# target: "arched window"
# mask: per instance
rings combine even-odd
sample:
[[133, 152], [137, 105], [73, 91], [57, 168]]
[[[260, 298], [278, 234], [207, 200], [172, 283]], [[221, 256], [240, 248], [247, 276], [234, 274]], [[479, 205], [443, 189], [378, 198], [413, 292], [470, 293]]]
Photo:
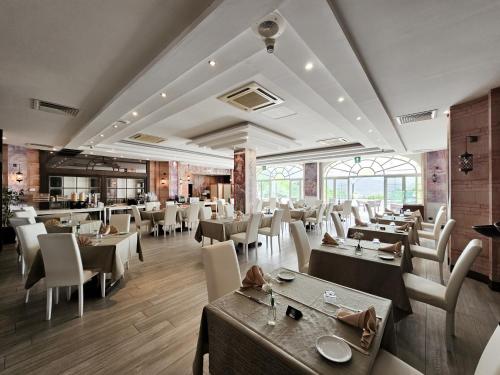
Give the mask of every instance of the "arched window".
[[275, 197], [278, 199], [286, 198], [297, 199], [301, 199], [303, 194], [303, 174], [304, 174], [302, 165], [289, 165], [285, 166], [257, 166], [257, 191], [260, 199], [267, 200], [271, 197]]
[[423, 199], [421, 175], [421, 167], [418, 162], [407, 157], [398, 155], [393, 156], [365, 157], [357, 164], [353, 158], [345, 159], [328, 164], [324, 170], [324, 198], [328, 201], [343, 201], [349, 199], [355, 199], [363, 201], [382, 201], [385, 207], [397, 208], [405, 204], [413, 204], [420, 203]]

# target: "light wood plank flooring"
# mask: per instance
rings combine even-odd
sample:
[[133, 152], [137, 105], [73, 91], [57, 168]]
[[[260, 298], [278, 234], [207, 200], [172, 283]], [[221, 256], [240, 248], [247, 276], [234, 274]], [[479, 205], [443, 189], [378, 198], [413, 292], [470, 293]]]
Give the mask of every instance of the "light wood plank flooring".
[[[25, 305], [23, 284], [13, 246], [7, 247], [0, 255], [0, 372], [6, 374], [119, 374], [190, 374], [194, 354], [201, 311], [207, 300], [205, 280], [200, 254], [200, 245], [187, 232], [175, 236], [154, 238], [148, 235], [143, 236], [144, 263], [134, 258], [122, 284], [104, 299], [89, 295], [85, 298], [84, 315], [81, 319], [77, 317], [77, 302], [74, 297], [69, 303], [64, 298], [53, 310], [52, 322], [45, 321], [45, 293], [42, 282], [33, 289], [30, 302]], [[414, 313], [396, 325], [401, 358], [426, 374], [472, 374], [482, 351], [500, 318], [500, 293], [491, 292], [486, 285], [467, 278], [459, 300], [457, 311], [457, 336], [455, 353], [447, 353], [444, 344], [444, 311], [413, 301]], [[257, 252], [251, 250], [248, 265], [239, 254], [242, 273], [252, 264], [257, 263], [266, 271], [282, 266], [297, 269], [295, 250], [290, 237], [287, 233], [282, 241], [282, 252], [278, 251], [276, 246], [273, 254], [263, 246]], [[439, 281], [437, 264], [414, 258], [415, 273]], [[319, 232], [311, 232], [310, 237], [320, 237]]]

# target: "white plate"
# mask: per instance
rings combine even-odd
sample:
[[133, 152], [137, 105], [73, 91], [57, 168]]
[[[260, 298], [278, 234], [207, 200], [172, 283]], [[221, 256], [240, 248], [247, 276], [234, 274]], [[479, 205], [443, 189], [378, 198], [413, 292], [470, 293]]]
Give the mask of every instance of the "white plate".
[[281, 279], [287, 281], [291, 281], [295, 279], [295, 277], [294, 273], [286, 271], [280, 271], [277, 276]]
[[392, 255], [384, 255], [380, 254], [378, 255], [379, 257], [380, 258], [384, 260], [393, 260], [396, 258]]
[[324, 357], [329, 360], [334, 362], [341, 363], [346, 362], [350, 360], [352, 356], [352, 352], [350, 347], [342, 340], [332, 336], [322, 336], [317, 339], [316, 343], [316, 347], [319, 353]]

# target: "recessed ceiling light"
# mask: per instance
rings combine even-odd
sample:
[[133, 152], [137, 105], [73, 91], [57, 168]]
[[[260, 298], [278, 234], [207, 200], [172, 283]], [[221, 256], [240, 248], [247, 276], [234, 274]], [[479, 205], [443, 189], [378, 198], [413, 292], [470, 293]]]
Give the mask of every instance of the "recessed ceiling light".
[[92, 152], [89, 153], [92, 155], [94, 155], [94, 153]]
[[340, 103], [344, 102], [345, 98], [341, 96], [339, 97], [338, 97], [337, 101]]
[[450, 114], [450, 111], [449, 110], [446, 110], [442, 113], [446, 115]]
[[373, 131], [374, 130], [370, 129], [369, 128], [368, 133], [372, 133]]
[[216, 64], [217, 63], [213, 60], [209, 60], [208, 63], [210, 66], [214, 67]]
[[100, 137], [104, 137], [104, 134], [100, 134]]
[[357, 119], [355, 120], [359, 121], [363, 118], [360, 116], [359, 116], [355, 118]]
[[115, 124], [114, 123], [113, 128], [117, 129], [119, 127], [117, 126], [119, 125]]
[[52, 150], [55, 151], [58, 149], [55, 147], [53, 147]]
[[94, 142], [92, 139], [89, 143], [93, 144]]
[[162, 98], [166, 98], [167, 96], [168, 95], [164, 92], [163, 92], [160, 94]]
[[3, 140], [7, 140], [7, 137], [5, 136], [2, 137]]
[[138, 116], [138, 112], [137, 111], [133, 111], [132, 114], [135, 118], [136, 117]]
[[123, 155], [120, 155], [120, 158], [123, 158]]
[[306, 62], [305, 69], [305, 70], [309, 71], [313, 69], [314, 66], [312, 62], [308, 62], [307, 64]]

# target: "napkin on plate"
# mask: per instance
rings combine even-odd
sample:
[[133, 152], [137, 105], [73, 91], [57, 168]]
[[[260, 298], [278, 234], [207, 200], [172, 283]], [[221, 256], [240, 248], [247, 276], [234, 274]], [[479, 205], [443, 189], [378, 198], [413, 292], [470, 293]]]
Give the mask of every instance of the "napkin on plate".
[[47, 220], [45, 223], [44, 222], [45, 226], [58, 226], [60, 224], [60, 220], [58, 219], [51, 219]]
[[357, 226], [361, 226], [366, 227], [368, 226], [368, 224], [359, 219], [355, 218], [355, 223]]
[[77, 242], [79, 246], [90, 246], [92, 243], [91, 239], [87, 236], [78, 236], [77, 238]]
[[323, 239], [322, 238], [322, 243], [328, 245], [338, 245], [338, 243], [329, 233], [325, 233]]
[[256, 287], [262, 287], [262, 285], [266, 284], [266, 282], [264, 278], [264, 274], [262, 270], [259, 266], [255, 265], [253, 265], [247, 272], [245, 277], [243, 281], [242, 282], [243, 288]]
[[393, 253], [399, 256], [401, 255], [401, 251], [402, 243], [403, 242], [399, 241], [396, 243], [388, 246], [382, 247], [380, 247], [379, 250], [382, 251], [386, 252]]
[[361, 340], [361, 347], [368, 349], [371, 345], [373, 338], [376, 334], [377, 330], [377, 321], [375, 309], [372, 305], [366, 310], [359, 312], [354, 312], [349, 310], [343, 309], [339, 309], [337, 315], [338, 319], [346, 323], [355, 327], [361, 328], [363, 330]]
[[99, 232], [103, 235], [112, 234], [117, 234], [118, 232], [117, 228], [111, 225], [102, 225]]

